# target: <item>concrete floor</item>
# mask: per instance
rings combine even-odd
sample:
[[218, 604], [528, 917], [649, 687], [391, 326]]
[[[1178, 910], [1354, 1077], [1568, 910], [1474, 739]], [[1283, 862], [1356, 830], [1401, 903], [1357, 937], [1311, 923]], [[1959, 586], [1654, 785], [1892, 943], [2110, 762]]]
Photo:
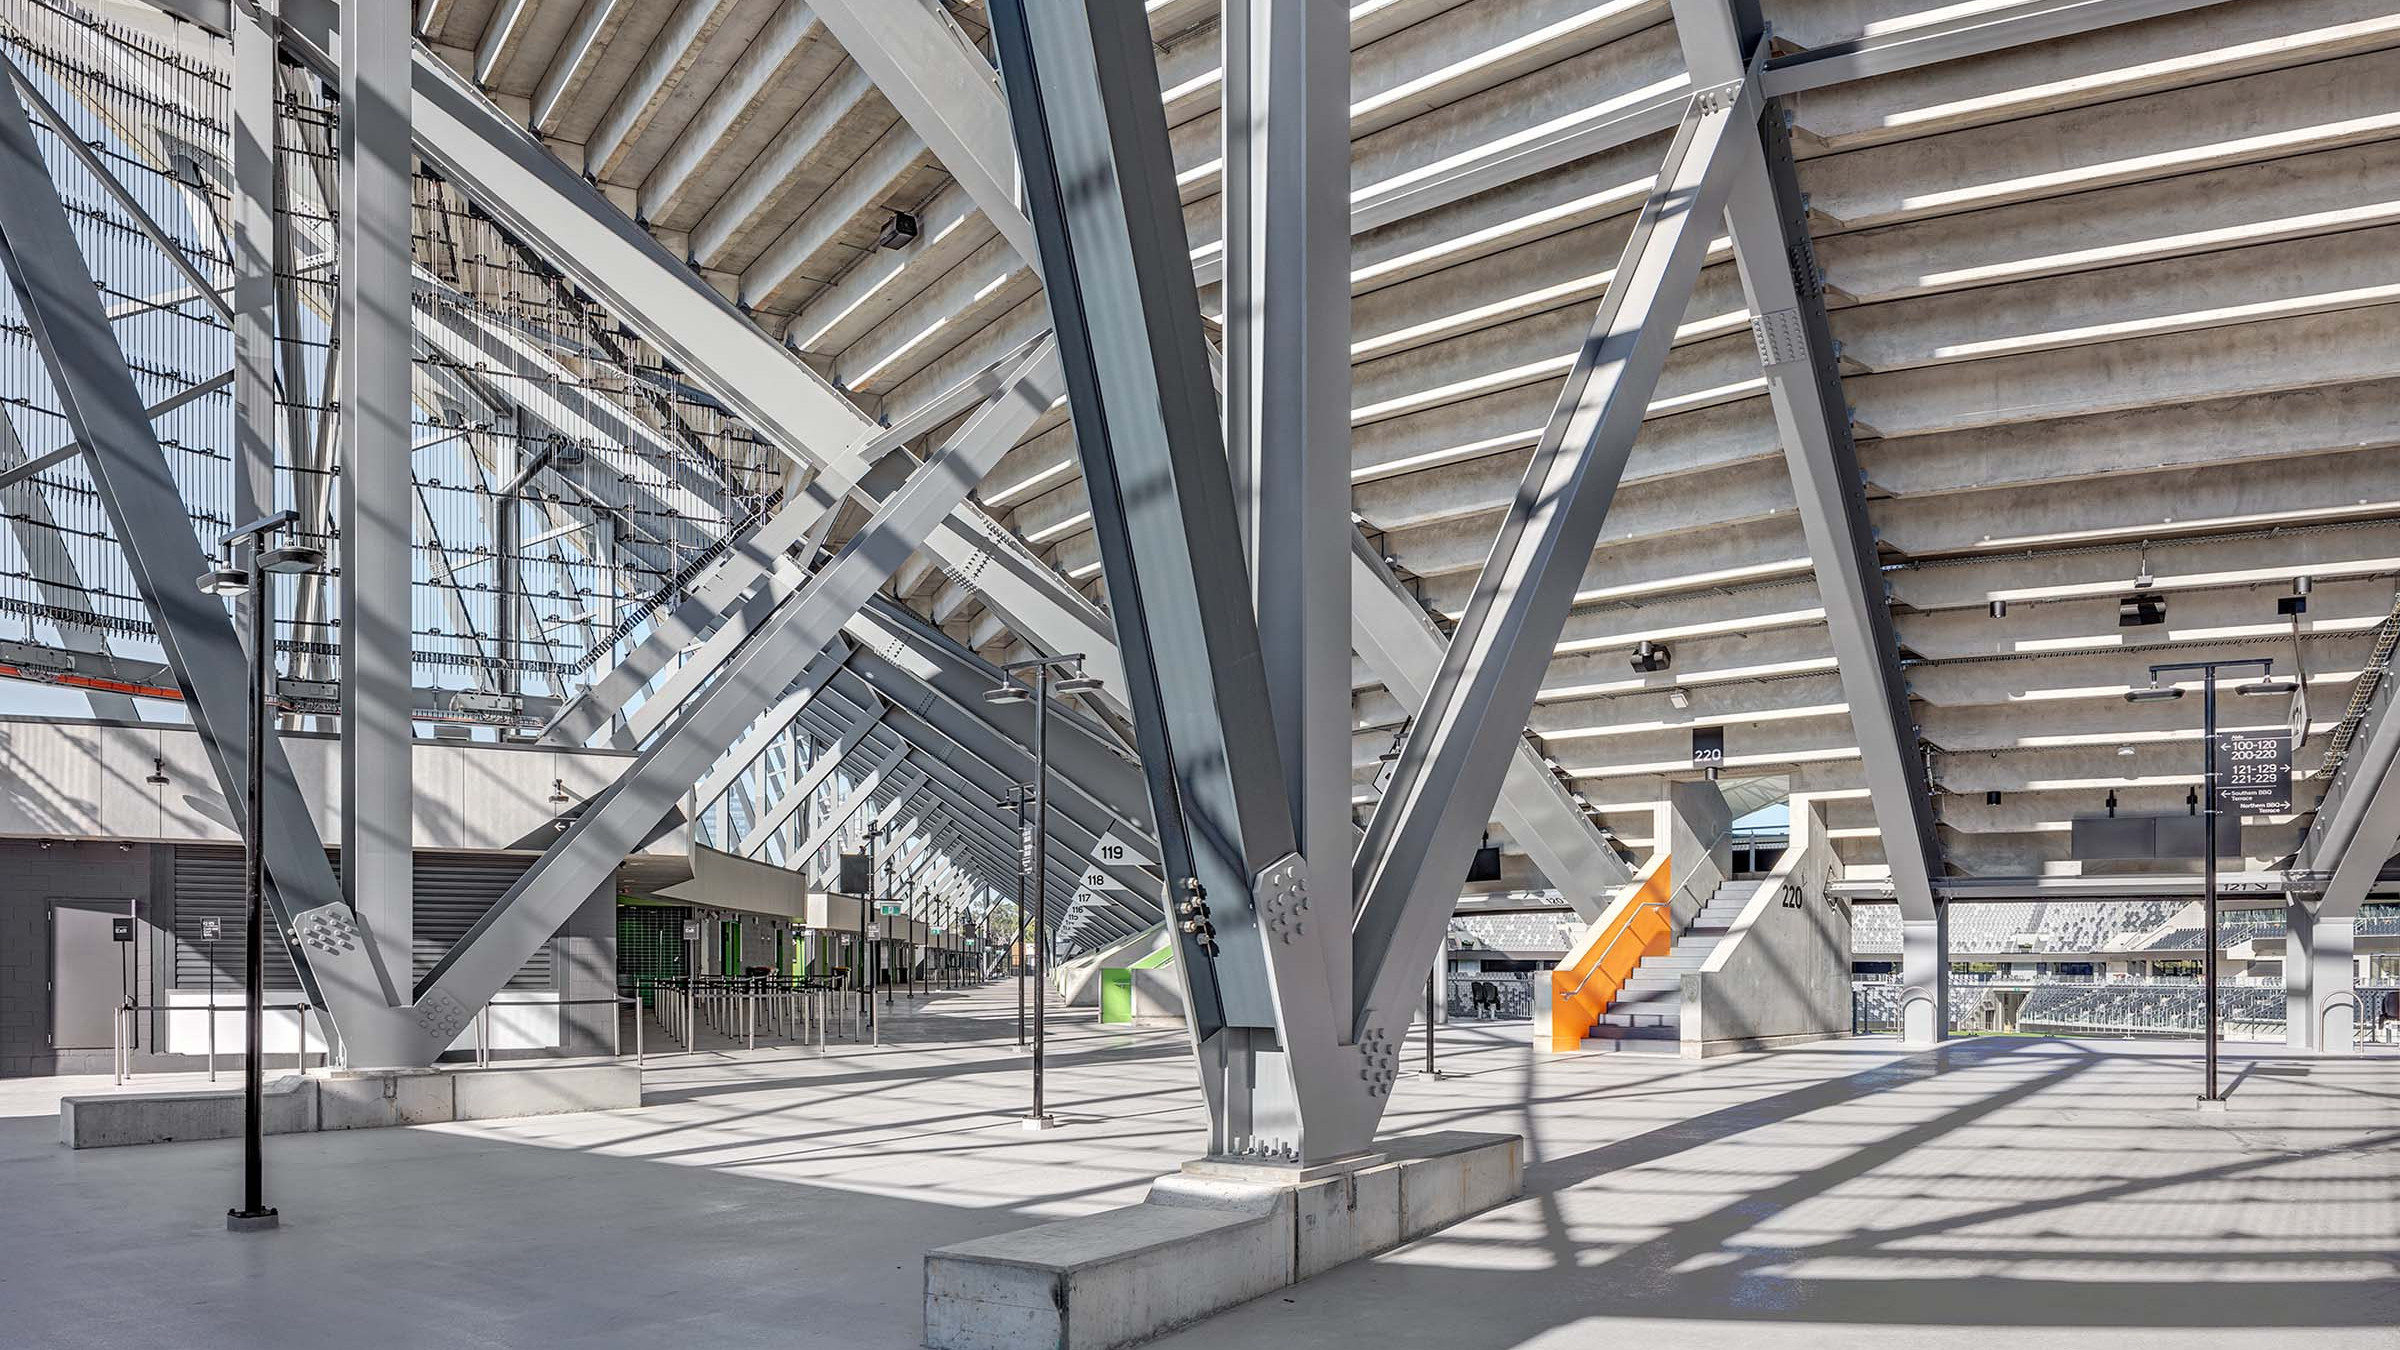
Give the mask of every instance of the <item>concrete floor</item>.
[[[1531, 1139], [1526, 1199], [1401, 1250], [1249, 1305], [1155, 1344], [1480, 1347], [2107, 1346], [2400, 1347], [2400, 1059], [2305, 1064], [2244, 1052], [2228, 1058], [2229, 1113], [2196, 1113], [2190, 1046], [1992, 1039], [1915, 1057], [1862, 1041], [1695, 1064], [1645, 1056], [1532, 1057], [1521, 1026], [1446, 1029], [1443, 1060], [1467, 1077], [1401, 1080], [1393, 1127], [1515, 1129]], [[0, 1081], [0, 1208], [10, 1231], [0, 1269], [0, 1347], [913, 1347], [920, 1335], [921, 1254], [927, 1247], [1137, 1200], [1148, 1179], [1198, 1152], [1197, 1096], [1178, 1031], [1104, 1032], [1080, 1012], [1055, 1021], [1050, 1107], [1070, 1125], [1046, 1136], [1019, 1130], [1028, 1069], [1012, 1046], [1013, 992], [946, 995], [887, 1023], [886, 1049], [771, 1050], [654, 1058], [643, 1111], [270, 1139], [270, 1197], [286, 1214], [280, 1233], [240, 1238], [220, 1230], [238, 1178], [232, 1142], [73, 1153], [54, 1143], [59, 1080]]]

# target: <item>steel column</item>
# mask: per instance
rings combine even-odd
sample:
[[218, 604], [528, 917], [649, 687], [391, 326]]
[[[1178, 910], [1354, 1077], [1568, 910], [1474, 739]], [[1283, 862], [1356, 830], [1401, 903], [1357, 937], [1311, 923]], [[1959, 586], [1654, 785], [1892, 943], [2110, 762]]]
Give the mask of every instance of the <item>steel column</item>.
[[1137, 6], [1086, 6], [1061, 0], [1003, 0], [990, 8], [1071, 405], [1170, 896], [1184, 919], [1176, 935], [1193, 1039], [1211, 1109], [1211, 1154], [1308, 1165], [1364, 1151], [1388, 1087], [1380, 1045], [1354, 1043], [1350, 1013], [1331, 998], [1327, 945], [1343, 941], [1339, 902], [1313, 908], [1275, 727], [1260, 724], [1269, 686], [1196, 296], [1146, 18]]
[[[240, 806], [246, 764], [240, 746], [250, 718], [246, 656], [221, 602], [200, 593], [193, 582], [207, 566], [185, 505], [122, 357], [13, 84], [0, 97], [0, 256], [70, 427], [84, 446], [95, 488], [216, 773], [237, 830], [249, 825]], [[363, 948], [340, 940], [354, 925], [278, 738], [268, 736], [262, 821], [257, 821], [279, 925], [307, 924], [313, 937], [294, 950], [295, 961], [313, 1002], [327, 1010], [353, 1063], [389, 1063], [397, 1027], [376, 964]]]
[[406, 7], [385, 0], [347, 0], [341, 54], [339, 309], [341, 416], [340, 564], [343, 887], [395, 990], [408, 986], [413, 944], [411, 616], [411, 426], [413, 199], [410, 123], [410, 18]]
[[[1223, 12], [1225, 281], [1224, 286], [1224, 417], [1236, 509], [1250, 571], [1270, 717], [1313, 907], [1334, 932], [1351, 922], [1349, 872], [1356, 834], [1351, 805], [1351, 587], [1345, 562], [1350, 534], [1350, 35], [1348, 10], [1340, 5], [1232, 3]], [[1322, 943], [1330, 1003], [1348, 1007], [1353, 973], [1347, 942]]]

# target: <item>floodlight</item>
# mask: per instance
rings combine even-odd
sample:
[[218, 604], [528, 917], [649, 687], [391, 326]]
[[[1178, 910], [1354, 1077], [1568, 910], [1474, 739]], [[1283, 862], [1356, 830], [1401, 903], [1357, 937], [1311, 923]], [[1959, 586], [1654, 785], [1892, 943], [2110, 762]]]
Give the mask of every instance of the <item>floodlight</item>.
[[296, 574], [313, 572], [322, 568], [325, 562], [324, 550], [304, 545], [287, 545], [263, 550], [258, 556], [258, 566], [264, 572], [284, 574]]
[[985, 697], [987, 702], [995, 704], [1005, 704], [1027, 701], [1030, 697], [1030, 691], [1012, 684], [987, 691]]
[[2295, 679], [2268, 674], [2253, 682], [2236, 687], [2239, 694], [2252, 696], [2288, 696], [2298, 691], [2299, 685]]
[[246, 594], [250, 588], [249, 573], [244, 569], [232, 566], [218, 566], [202, 574], [195, 580], [199, 590], [204, 594], [220, 597], [234, 597]]
[[2153, 684], [2149, 687], [2128, 690], [2125, 697], [2128, 702], [2140, 702], [2169, 701], [2182, 698], [2184, 691], [2178, 686]]

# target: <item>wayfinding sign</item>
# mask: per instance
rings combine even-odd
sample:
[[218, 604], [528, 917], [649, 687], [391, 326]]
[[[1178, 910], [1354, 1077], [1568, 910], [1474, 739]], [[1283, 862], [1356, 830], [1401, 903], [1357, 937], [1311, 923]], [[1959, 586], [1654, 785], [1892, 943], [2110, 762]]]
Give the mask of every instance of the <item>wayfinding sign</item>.
[[2288, 812], [2292, 805], [2292, 736], [2288, 732], [2263, 732], [2228, 731], [2218, 733], [2218, 796], [2221, 801], [2236, 804], [2249, 814], [2272, 814]]

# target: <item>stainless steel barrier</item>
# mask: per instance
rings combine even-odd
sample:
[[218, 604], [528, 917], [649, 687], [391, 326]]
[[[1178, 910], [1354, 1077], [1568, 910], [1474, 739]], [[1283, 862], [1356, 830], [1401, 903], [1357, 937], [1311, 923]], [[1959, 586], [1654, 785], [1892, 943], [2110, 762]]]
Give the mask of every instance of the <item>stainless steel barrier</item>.
[[[209, 1082], [216, 1081], [216, 1058], [215, 1016], [220, 1012], [248, 1012], [246, 1003], [220, 1004], [213, 1000], [204, 1004], [144, 1004], [129, 999], [112, 1011], [112, 1058], [115, 1085], [121, 1086], [134, 1076], [132, 1061], [132, 1033], [136, 1017], [143, 1012], [201, 1012], [206, 1015], [207, 1031], [206, 1067]], [[262, 1012], [293, 1011], [298, 1013], [299, 1033], [294, 1072], [305, 1074], [308, 1049], [308, 1017], [314, 1005], [302, 1001], [282, 1004], [262, 1004]], [[331, 1050], [331, 1038], [327, 1036], [328, 1054]]]
[[[246, 1003], [221, 1004], [212, 1000], [203, 1004], [144, 1004], [129, 999], [112, 1012], [112, 1057], [115, 1084], [121, 1086], [134, 1077], [131, 1034], [136, 1019], [142, 1012], [203, 1013], [206, 1021], [206, 1048], [204, 1056], [208, 1081], [214, 1083], [217, 1075], [216, 1015], [223, 1012], [247, 1013]], [[622, 996], [602, 998], [552, 999], [526, 998], [510, 999], [506, 1006], [550, 1007], [607, 1006], [618, 1008], [633, 1003], [637, 1065], [647, 1061], [638, 999]], [[311, 1014], [317, 1011], [312, 1003], [301, 1001], [261, 1005], [264, 1012], [293, 1011], [298, 1015], [298, 1037], [294, 1073], [306, 1074]], [[487, 1003], [475, 1016], [475, 1061], [478, 1067], [490, 1066], [489, 1012], [492, 1005]], [[622, 1058], [622, 1017], [612, 1019], [610, 1058]], [[332, 1060], [334, 1041], [330, 1024], [321, 1024], [327, 1059]]]
[[[646, 1004], [665, 1034], [688, 1052], [695, 1051], [703, 1027], [754, 1051], [761, 1037], [796, 1044], [825, 1046], [832, 1037], [840, 1006], [836, 1001], [848, 990], [817, 980], [792, 981], [779, 976], [701, 977], [654, 977], [637, 980], [631, 1002]], [[852, 1002], [850, 1035], [863, 1042], [872, 1034], [863, 1003]]]

